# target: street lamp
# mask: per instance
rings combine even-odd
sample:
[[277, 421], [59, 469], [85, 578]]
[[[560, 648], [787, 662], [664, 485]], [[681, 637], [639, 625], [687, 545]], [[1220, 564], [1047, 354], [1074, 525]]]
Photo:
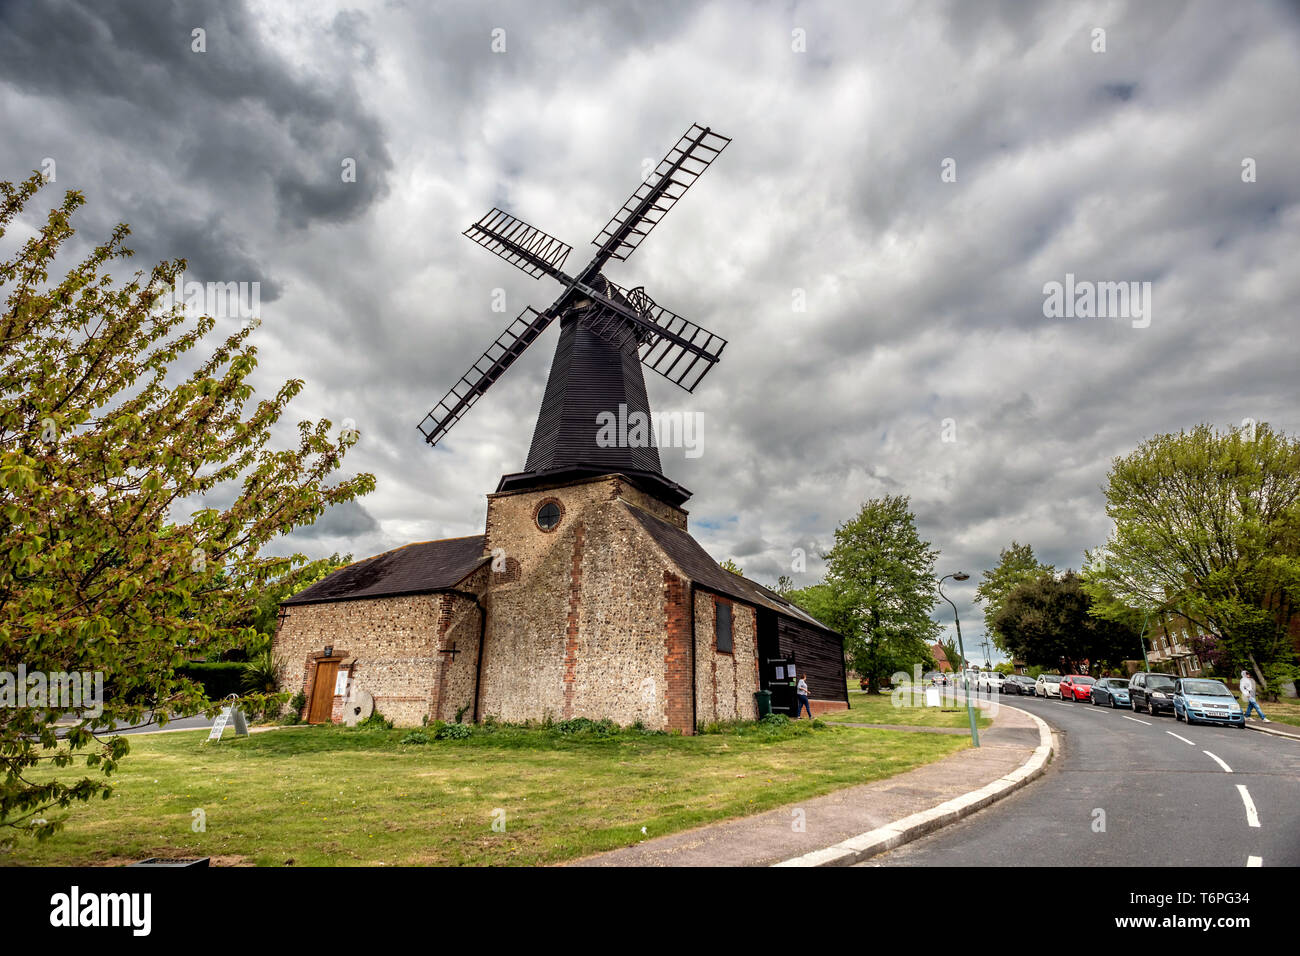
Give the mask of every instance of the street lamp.
[[966, 703], [973, 746], [978, 747], [980, 746], [974, 710], [970, 699], [969, 682], [965, 672], [965, 656], [960, 627], [959, 615], [955, 603], [943, 593], [942, 586], [943, 581], [950, 577], [957, 581], [965, 581], [969, 579], [969, 575], [964, 572], [955, 572], [944, 576], [938, 581], [938, 589], [940, 594], [953, 608], [959, 647], [959, 652], [963, 662], [963, 686], [965, 690]]

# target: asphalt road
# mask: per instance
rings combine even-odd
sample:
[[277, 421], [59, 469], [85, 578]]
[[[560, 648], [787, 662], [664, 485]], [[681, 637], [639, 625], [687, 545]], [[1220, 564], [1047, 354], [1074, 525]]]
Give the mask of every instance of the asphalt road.
[[1057, 733], [1059, 748], [1046, 774], [1026, 788], [957, 824], [859, 865], [869, 866], [1089, 866], [1300, 866], [1300, 743], [1247, 730], [1199, 725], [1190, 727], [1170, 716], [1155, 717], [1086, 704], [1018, 697], [1007, 702], [1041, 716]]

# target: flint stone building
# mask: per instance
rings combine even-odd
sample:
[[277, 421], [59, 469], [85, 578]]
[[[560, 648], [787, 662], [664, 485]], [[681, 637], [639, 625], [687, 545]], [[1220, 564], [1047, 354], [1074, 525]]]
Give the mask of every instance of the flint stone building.
[[651, 421], [642, 363], [690, 393], [721, 355], [726, 340], [657, 305], [642, 288], [621, 289], [601, 272], [609, 260], [624, 260], [731, 141], [709, 128], [694, 123], [597, 236], [595, 257], [574, 276], [563, 271], [571, 246], [495, 208], [464, 234], [534, 278], [547, 274], [562, 283], [562, 295], [544, 312], [526, 308], [427, 417], [420, 431], [434, 445], [554, 320], [560, 322], [559, 338], [524, 472], [504, 476], [488, 501], [485, 534], [409, 545], [341, 569], [286, 601], [274, 645], [283, 686], [304, 691], [303, 717], [317, 723], [355, 714], [363, 690], [382, 714], [400, 724], [492, 716], [507, 721], [590, 717], [690, 733], [710, 721], [757, 716], [756, 691], [770, 689], [774, 711], [793, 714], [795, 672], [806, 673], [814, 711], [848, 707], [842, 638], [770, 590], [721, 568], [689, 534], [684, 505], [691, 493], [663, 475], [656, 442], [623, 427], [613, 442], [602, 422]]
[[580, 716], [690, 733], [708, 721], [756, 717], [755, 690], [771, 689], [776, 712], [795, 713], [791, 669], [807, 674], [814, 713], [848, 707], [842, 637], [774, 592], [720, 567], [688, 533], [687, 491], [662, 475], [657, 447], [611, 447], [595, 441], [597, 414], [623, 405], [649, 412], [639, 363], [626, 361], [576, 319], [565, 319], [525, 472], [503, 477], [488, 501], [485, 534], [413, 544], [346, 566], [285, 601], [274, 645], [284, 688], [302, 690], [307, 700], [301, 715], [312, 722], [341, 720], [347, 695], [365, 689], [383, 715], [404, 726], [436, 719], [560, 720]]

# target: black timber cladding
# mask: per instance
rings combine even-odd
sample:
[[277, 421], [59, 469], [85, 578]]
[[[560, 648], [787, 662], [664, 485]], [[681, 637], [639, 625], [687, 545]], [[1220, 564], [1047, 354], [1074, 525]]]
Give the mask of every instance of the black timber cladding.
[[587, 328], [573, 312], [562, 320], [561, 331], [525, 468], [526, 472], [553, 472], [566, 469], [595, 467], [609, 474], [625, 471], [662, 475], [657, 445], [651, 440], [643, 447], [600, 446], [597, 442], [597, 416], [604, 412], [617, 416], [623, 405], [629, 418], [636, 411], [650, 420], [649, 402], [635, 340], [617, 347]]
[[488, 558], [484, 553], [485, 535], [415, 543], [356, 562], [338, 570], [281, 603], [285, 606], [424, 593], [453, 588]]
[[842, 636], [772, 590], [722, 568], [689, 533], [625, 502], [626, 506], [669, 558], [700, 587], [772, 612], [776, 615], [778, 645], [781, 654], [795, 658], [799, 672], [807, 672], [811, 697], [823, 700], [848, 700]]

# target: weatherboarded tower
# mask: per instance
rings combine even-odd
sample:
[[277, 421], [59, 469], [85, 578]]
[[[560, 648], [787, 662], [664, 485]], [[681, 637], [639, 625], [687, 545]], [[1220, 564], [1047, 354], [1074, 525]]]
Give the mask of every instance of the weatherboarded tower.
[[847, 707], [842, 638], [777, 594], [719, 566], [688, 533], [685, 489], [663, 475], [656, 442], [634, 428], [602, 429], [601, 422], [650, 420], [643, 365], [691, 392], [721, 356], [726, 340], [657, 305], [641, 288], [622, 290], [600, 273], [608, 259], [625, 259], [730, 142], [707, 128], [693, 125], [593, 241], [596, 257], [574, 277], [562, 271], [571, 247], [495, 208], [465, 234], [535, 277], [547, 274], [561, 282], [562, 293], [545, 312], [525, 309], [420, 424], [427, 442], [436, 444], [554, 319], [560, 322], [559, 338], [524, 471], [503, 476], [488, 502], [485, 534], [410, 545], [345, 567], [285, 602], [274, 648], [284, 687], [304, 691], [303, 717], [313, 722], [355, 720], [373, 707], [402, 725], [437, 719], [560, 720], [580, 716], [690, 733], [708, 721], [756, 717], [755, 690], [770, 689], [775, 709], [793, 714], [793, 673], [807, 673], [815, 711]]

